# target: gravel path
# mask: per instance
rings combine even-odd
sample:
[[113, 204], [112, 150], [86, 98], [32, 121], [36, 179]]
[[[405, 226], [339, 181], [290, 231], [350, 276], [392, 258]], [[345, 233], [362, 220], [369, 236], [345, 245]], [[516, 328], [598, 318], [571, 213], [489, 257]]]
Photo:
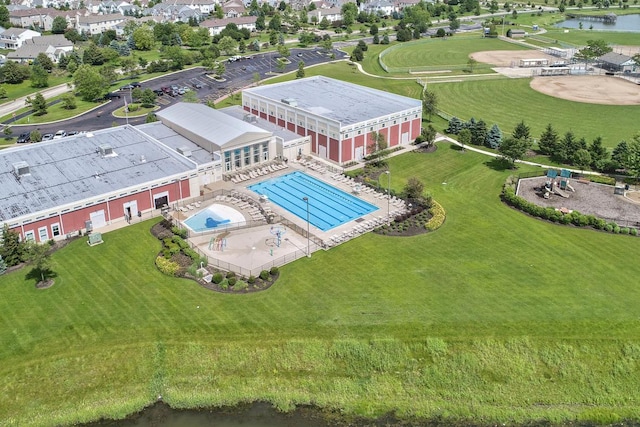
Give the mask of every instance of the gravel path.
[[573, 179], [569, 183], [574, 187], [575, 192], [566, 191], [570, 198], [566, 198], [552, 194], [549, 199], [545, 199], [534, 189], [545, 185], [546, 177], [534, 177], [520, 180], [518, 195], [540, 206], [559, 208], [563, 207], [572, 210], [576, 210], [584, 214], [591, 214], [604, 219], [616, 221], [621, 225], [635, 225], [640, 222], [640, 203], [635, 203], [622, 195], [614, 195], [614, 188], [608, 185], [593, 183], [583, 183]]

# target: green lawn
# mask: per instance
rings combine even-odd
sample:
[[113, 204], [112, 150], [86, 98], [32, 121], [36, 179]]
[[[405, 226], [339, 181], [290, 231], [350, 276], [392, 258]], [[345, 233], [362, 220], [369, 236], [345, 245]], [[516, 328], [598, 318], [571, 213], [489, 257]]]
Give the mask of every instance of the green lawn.
[[554, 225], [530, 218], [503, 205], [497, 196], [509, 171], [495, 170], [488, 158], [471, 152], [461, 153], [442, 143], [434, 154], [408, 154], [391, 159], [392, 186], [399, 191], [409, 177], [417, 176], [447, 211], [447, 221], [438, 232], [409, 238], [391, 238], [370, 234], [282, 268], [280, 281], [266, 292], [241, 296], [212, 293], [189, 281], [162, 276], [152, 264], [160, 245], [149, 233], [150, 220], [104, 235], [105, 244], [89, 248], [82, 238], [52, 256], [57, 285], [47, 290], [36, 290], [27, 269], [2, 276], [0, 290], [0, 418], [8, 425], [49, 425], [84, 421], [102, 416], [121, 416], [152, 402], [160, 393], [165, 401], [180, 408], [267, 399], [283, 410], [295, 404], [313, 404], [340, 409], [343, 413], [373, 416], [395, 410], [400, 416], [466, 419], [481, 423], [533, 420], [589, 419], [614, 421], [622, 417], [637, 417], [640, 325], [637, 320], [640, 293], [634, 284], [640, 274], [640, 263], [626, 262], [637, 249], [636, 238]]
[[[39, 92], [48, 89], [46, 88], [32, 88], [30, 80], [26, 80], [19, 84], [10, 84], [6, 83], [3, 85], [7, 92], [7, 98], [3, 99], [1, 103], [11, 102], [17, 98]], [[48, 80], [49, 88], [65, 83], [71, 82], [71, 78], [65, 72], [59, 71], [54, 74], [50, 74]]]
[[[58, 103], [54, 105], [47, 107], [47, 114], [39, 116], [31, 115], [20, 119], [10, 124], [11, 126], [16, 125], [22, 125], [44, 123], [67, 119], [74, 116], [81, 114], [94, 108], [100, 105], [100, 103], [84, 101], [76, 97], [76, 109], [70, 110], [63, 108], [63, 103]], [[30, 107], [26, 107], [17, 111], [16, 114], [20, 114], [30, 110]], [[8, 115], [0, 118], [0, 123], [12, 117], [12, 115]], [[60, 96], [46, 100], [49, 102], [60, 98]]]

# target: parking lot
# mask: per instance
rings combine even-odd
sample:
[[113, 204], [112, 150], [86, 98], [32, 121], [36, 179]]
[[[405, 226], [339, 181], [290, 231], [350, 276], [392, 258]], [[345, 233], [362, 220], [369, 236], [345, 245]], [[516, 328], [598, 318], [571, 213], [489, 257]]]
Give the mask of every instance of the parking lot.
[[[252, 84], [257, 73], [261, 80], [281, 72], [278, 68], [278, 63], [277, 59], [280, 55], [276, 52], [260, 53], [249, 52], [243, 55], [250, 58], [229, 62], [225, 60], [224, 64], [226, 69], [223, 75], [224, 81], [217, 81], [212, 78], [213, 74], [200, 67], [167, 74], [150, 80], [140, 82], [142, 89], [160, 90], [164, 87], [176, 86], [194, 91], [198, 99], [202, 101], [214, 101]], [[105, 128], [115, 125], [120, 125], [126, 122], [135, 125], [144, 123], [145, 117], [116, 118], [111, 114], [117, 109], [123, 106], [125, 98], [130, 103], [131, 90], [122, 90], [111, 92], [121, 97], [115, 97], [108, 103], [95, 110], [86, 113], [80, 116], [54, 124], [49, 124], [29, 126], [14, 126], [15, 135], [37, 129], [43, 134], [52, 134], [61, 129], [72, 131], [88, 131]], [[296, 71], [299, 61], [303, 61], [308, 66], [331, 61], [331, 53], [339, 60], [348, 56], [342, 52], [335, 49], [327, 54], [319, 48], [301, 49], [290, 49], [289, 64], [285, 65], [284, 73]], [[162, 109], [179, 101], [184, 97], [178, 93], [165, 93], [157, 98], [157, 103]]]

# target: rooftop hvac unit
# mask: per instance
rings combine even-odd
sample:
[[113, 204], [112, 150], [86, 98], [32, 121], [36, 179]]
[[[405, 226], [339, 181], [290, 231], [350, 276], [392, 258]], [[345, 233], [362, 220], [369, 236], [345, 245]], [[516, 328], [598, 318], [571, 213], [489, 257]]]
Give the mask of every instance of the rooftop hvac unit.
[[298, 104], [297, 103], [296, 99], [292, 98], [285, 98], [280, 101], [282, 102], [293, 107], [297, 107]]
[[250, 123], [256, 123], [257, 121], [257, 117], [252, 114], [245, 114], [244, 117], [244, 121]]
[[26, 162], [22, 161], [13, 164], [14, 170], [14, 174], [18, 177], [20, 177], [30, 175], [30, 171], [29, 166]]
[[101, 155], [101, 156], [105, 157], [110, 156], [114, 154], [113, 148], [108, 144], [101, 144], [99, 147], [99, 151]]
[[178, 147], [177, 150], [178, 153], [186, 157], [191, 157], [192, 155], [191, 149], [190, 148], [185, 146], [186, 147]]

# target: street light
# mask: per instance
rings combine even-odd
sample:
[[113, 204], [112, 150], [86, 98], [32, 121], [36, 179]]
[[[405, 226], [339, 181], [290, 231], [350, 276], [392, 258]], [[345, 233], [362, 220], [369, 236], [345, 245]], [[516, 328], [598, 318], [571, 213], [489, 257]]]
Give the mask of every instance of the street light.
[[387, 197], [388, 201], [388, 226], [390, 223], [390, 201], [391, 197], [390, 192], [390, 171], [388, 170], [387, 169], [384, 173], [387, 175], [388, 179], [388, 193]]
[[310, 236], [309, 227], [310, 223], [309, 206], [309, 201], [308, 197], [303, 197], [302, 201], [306, 202], [307, 223], [307, 257], [311, 258], [310, 247]]

